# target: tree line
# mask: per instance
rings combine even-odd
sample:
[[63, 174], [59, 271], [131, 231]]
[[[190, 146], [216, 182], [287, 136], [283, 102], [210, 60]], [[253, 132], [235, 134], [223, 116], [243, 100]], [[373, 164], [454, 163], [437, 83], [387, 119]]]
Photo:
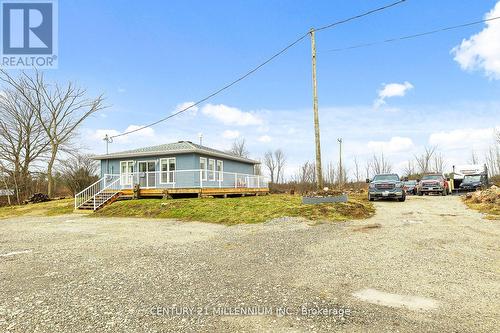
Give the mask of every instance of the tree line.
[[[327, 163], [323, 176], [326, 186], [336, 187], [345, 185], [347, 183], [359, 183], [377, 174], [390, 173], [394, 171], [394, 167], [390, 160], [382, 152], [373, 155], [361, 164], [357, 155], [352, 158], [352, 169], [350, 170], [343, 164], [332, 162]], [[285, 169], [287, 162], [287, 156], [282, 149], [266, 151], [261, 162], [264, 169], [272, 185], [281, 185], [284, 189], [288, 184], [306, 189], [313, 189], [316, 182], [315, 162], [311, 161], [305, 161], [299, 166], [294, 174], [286, 176]], [[427, 173], [446, 173], [451, 166], [447, 164], [445, 156], [436, 146], [426, 146], [421, 153], [413, 155], [405, 164], [401, 175], [412, 179], [416, 179]], [[496, 130], [494, 134], [495, 143], [487, 150], [482, 159], [473, 151], [463, 164], [486, 164], [490, 177], [500, 176], [500, 131]], [[239, 156], [248, 157], [249, 154], [244, 137], [235, 140], [229, 152]]]

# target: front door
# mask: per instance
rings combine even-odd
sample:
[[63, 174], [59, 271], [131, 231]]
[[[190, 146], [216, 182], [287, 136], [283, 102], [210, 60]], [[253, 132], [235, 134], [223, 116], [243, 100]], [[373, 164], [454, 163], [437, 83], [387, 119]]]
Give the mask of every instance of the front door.
[[154, 161], [143, 161], [138, 163], [139, 175], [139, 181], [140, 187], [149, 188], [155, 188], [156, 186], [156, 162]]
[[132, 161], [121, 161], [120, 164], [120, 184], [127, 187], [132, 185], [133, 181], [134, 166], [134, 162]]

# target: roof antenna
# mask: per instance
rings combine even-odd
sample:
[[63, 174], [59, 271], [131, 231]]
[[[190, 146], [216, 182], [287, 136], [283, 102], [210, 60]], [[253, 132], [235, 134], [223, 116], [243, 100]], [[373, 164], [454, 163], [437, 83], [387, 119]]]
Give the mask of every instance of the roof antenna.
[[201, 133], [198, 133], [200, 147], [202, 145], [203, 135], [204, 134], [200, 132]]

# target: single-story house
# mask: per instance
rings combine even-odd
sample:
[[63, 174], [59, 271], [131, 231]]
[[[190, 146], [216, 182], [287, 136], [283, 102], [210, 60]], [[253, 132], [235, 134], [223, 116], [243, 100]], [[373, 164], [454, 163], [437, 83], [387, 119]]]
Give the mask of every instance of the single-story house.
[[98, 203], [92, 203], [94, 210], [98, 206], [113, 193], [129, 194], [133, 188], [138, 186], [142, 192], [151, 195], [170, 195], [188, 193], [196, 193], [200, 196], [209, 195], [257, 194], [267, 190], [268, 184], [264, 177], [258, 174], [260, 161], [254, 160], [186, 141], [177, 142], [95, 156], [93, 158], [100, 161], [101, 178], [97, 183], [75, 196], [75, 207], [90, 205], [92, 199]]

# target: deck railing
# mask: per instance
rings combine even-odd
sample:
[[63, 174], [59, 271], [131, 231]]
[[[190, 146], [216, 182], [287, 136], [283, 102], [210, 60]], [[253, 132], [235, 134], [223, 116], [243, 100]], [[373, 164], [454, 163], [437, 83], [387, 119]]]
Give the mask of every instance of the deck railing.
[[219, 171], [199, 170], [154, 171], [126, 173], [120, 174], [106, 174], [100, 179], [82, 191], [75, 195], [75, 209], [85, 206], [89, 206], [95, 210], [97, 209], [121, 190], [124, 189], [131, 189], [137, 184], [142, 188], [234, 188], [268, 188], [268, 180], [263, 176]]
[[119, 184], [123, 189], [131, 189], [136, 183], [142, 188], [268, 188], [268, 183], [267, 178], [263, 176], [229, 172], [196, 169], [194, 170], [156, 171], [137, 172], [117, 174], [106, 174], [104, 178], [108, 177], [120, 179]]

